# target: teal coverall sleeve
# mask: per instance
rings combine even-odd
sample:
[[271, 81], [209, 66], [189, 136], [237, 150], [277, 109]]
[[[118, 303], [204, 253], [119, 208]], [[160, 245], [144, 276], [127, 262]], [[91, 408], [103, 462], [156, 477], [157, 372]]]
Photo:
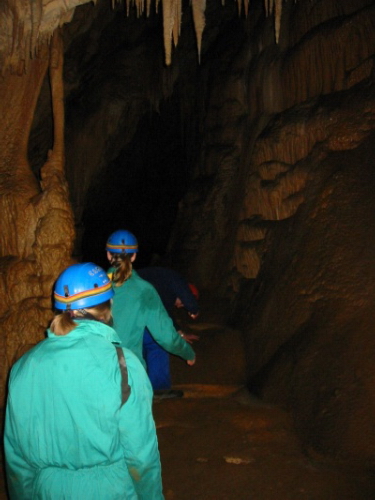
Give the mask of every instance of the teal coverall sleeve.
[[152, 413], [152, 403], [153, 391], [147, 375], [140, 361], [130, 350], [124, 349], [125, 358], [128, 369], [129, 384], [132, 389], [129, 398], [120, 411], [120, 433], [126, 462], [139, 500], [163, 500], [160, 458], [157, 439], [155, 425]]
[[183, 339], [178, 333], [175, 328], [172, 320], [166, 310], [156, 290], [152, 287], [148, 295], [148, 306], [146, 326], [156, 342], [167, 351], [186, 360], [192, 360], [196, 357], [194, 351], [190, 344]]
[[35, 468], [31, 466], [23, 456], [18, 445], [19, 440], [16, 428], [12, 423], [17, 421], [16, 416], [13, 415], [13, 408], [11, 395], [9, 395], [7, 408], [6, 412], [4, 444], [7, 455], [6, 467], [7, 473], [7, 481], [10, 500], [23, 500], [32, 498], [33, 486], [36, 472]]

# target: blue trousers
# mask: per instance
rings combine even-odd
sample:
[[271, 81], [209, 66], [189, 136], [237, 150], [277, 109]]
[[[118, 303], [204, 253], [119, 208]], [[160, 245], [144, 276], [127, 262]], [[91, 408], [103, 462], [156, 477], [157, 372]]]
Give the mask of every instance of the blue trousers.
[[154, 390], [162, 390], [171, 388], [171, 379], [170, 368], [169, 353], [162, 348], [153, 338], [147, 329], [144, 331], [143, 344], [143, 356], [145, 360], [147, 368], [147, 372]]

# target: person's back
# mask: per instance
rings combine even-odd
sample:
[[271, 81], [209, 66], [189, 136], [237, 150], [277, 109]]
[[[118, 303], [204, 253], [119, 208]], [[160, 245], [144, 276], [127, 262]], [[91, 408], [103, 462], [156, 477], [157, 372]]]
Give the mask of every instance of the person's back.
[[172, 320], [166, 311], [156, 291], [152, 285], [138, 276], [137, 272], [133, 269], [131, 277], [118, 287], [114, 286], [115, 295], [113, 301], [112, 313], [115, 328], [118, 332], [123, 343], [126, 347], [136, 354], [144, 365], [142, 350], [143, 348], [143, 333], [146, 327], [155, 335], [155, 340], [167, 349], [187, 359], [194, 358], [194, 353], [192, 349], [175, 331]]
[[[156, 500], [163, 500], [160, 470], [160, 462], [155, 429], [151, 411], [152, 392], [150, 384], [142, 366], [134, 354], [126, 349], [116, 348], [120, 340], [113, 328], [97, 320], [74, 317], [74, 322], [68, 319], [72, 327], [68, 333], [48, 331], [48, 338], [38, 344], [21, 358], [12, 368], [9, 385], [4, 442], [5, 446], [8, 483], [10, 498], [22, 500], [29, 498], [87, 500], [105, 499], [110, 500], [149, 498]], [[119, 352], [124, 354], [124, 362], [120, 369]], [[88, 318], [93, 316], [86, 311]], [[113, 294], [111, 287], [107, 292]], [[126, 366], [126, 378], [123, 370]]]
[[125, 346], [134, 352], [145, 366], [142, 352], [143, 336], [146, 327], [151, 332], [156, 342], [169, 352], [183, 358], [191, 365], [195, 363], [195, 353], [189, 344], [183, 340], [174, 327], [173, 323], [164, 306], [155, 288], [149, 283], [141, 278], [132, 266], [138, 251], [138, 244], [134, 235], [126, 230], [118, 230], [109, 237], [106, 248], [108, 260], [111, 264], [108, 274], [113, 281], [114, 294], [112, 311], [115, 328]]

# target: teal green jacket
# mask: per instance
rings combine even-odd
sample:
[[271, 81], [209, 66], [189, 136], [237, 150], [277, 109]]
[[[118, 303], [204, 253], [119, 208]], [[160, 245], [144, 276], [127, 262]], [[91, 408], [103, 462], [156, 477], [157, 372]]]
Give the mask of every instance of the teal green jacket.
[[160, 459], [154, 421], [152, 415], [152, 389], [144, 369], [136, 357], [128, 349], [123, 349], [128, 371], [128, 379], [131, 391], [127, 402], [121, 406], [121, 375], [116, 351], [112, 342], [120, 342], [116, 332], [110, 327], [96, 321], [80, 320], [77, 327], [65, 336], [56, 336], [48, 330], [48, 338], [38, 344], [18, 361], [11, 370], [4, 437], [7, 477], [10, 498], [20, 500], [39, 499], [48, 500], [163, 500]]
[[[195, 356], [194, 350], [177, 332], [156, 290], [151, 284], [144, 280], [133, 269], [131, 277], [120, 286], [113, 285], [114, 292], [112, 312], [115, 328], [124, 346], [134, 352], [145, 366], [142, 352], [144, 331], [146, 327], [156, 342], [167, 351], [186, 360], [193, 360]], [[113, 267], [107, 272], [111, 277]]]

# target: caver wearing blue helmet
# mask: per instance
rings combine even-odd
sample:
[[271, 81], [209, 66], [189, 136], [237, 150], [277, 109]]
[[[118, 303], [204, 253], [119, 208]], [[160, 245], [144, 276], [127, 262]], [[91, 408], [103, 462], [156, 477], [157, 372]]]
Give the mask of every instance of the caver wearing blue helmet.
[[82, 263], [73, 265], [66, 269], [59, 277], [56, 282], [54, 290], [54, 304], [56, 309], [61, 310], [83, 310], [110, 300], [114, 294], [111, 282], [106, 273], [102, 268], [92, 263]]
[[54, 292], [54, 307], [62, 312], [55, 316], [45, 339], [19, 359], [12, 369], [9, 383], [4, 440], [9, 494], [11, 499], [42, 498], [88, 500], [104, 499], [108, 500], [145, 498], [155, 500], [163, 500], [159, 453], [154, 422], [151, 411], [152, 391], [149, 381], [141, 364], [133, 353], [119, 346], [120, 341], [114, 329], [109, 325], [113, 292], [110, 280], [101, 268], [92, 263], [71, 265], [57, 279]]
[[138, 253], [138, 242], [134, 234], [127, 230], [120, 229], [111, 234], [108, 239], [106, 245], [106, 250], [109, 252], [114, 253], [125, 254], [123, 253], [129, 254]]
[[184, 340], [176, 330], [155, 288], [149, 283], [141, 278], [133, 268], [133, 262], [135, 261], [138, 250], [137, 238], [129, 231], [121, 229], [111, 234], [108, 239], [106, 247], [107, 257], [112, 267], [107, 271], [114, 284], [114, 292], [112, 313], [115, 328], [121, 339], [123, 345], [134, 352], [146, 368], [143, 352], [143, 336], [145, 328], [149, 330], [155, 341], [167, 351], [186, 360], [189, 365], [193, 365], [195, 361], [195, 354], [190, 344]]

